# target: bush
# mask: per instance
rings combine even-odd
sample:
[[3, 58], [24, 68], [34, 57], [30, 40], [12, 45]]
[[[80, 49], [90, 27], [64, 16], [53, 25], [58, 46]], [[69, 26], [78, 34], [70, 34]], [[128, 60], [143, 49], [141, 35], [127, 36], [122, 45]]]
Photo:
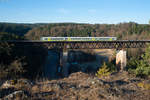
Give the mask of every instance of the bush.
[[139, 76], [143, 77], [144, 76], [149, 76], [150, 74], [150, 52], [149, 54], [150, 50], [150, 46], [148, 46], [148, 49], [147, 47], [145, 53], [140, 57], [142, 57], [142, 61], [141, 59], [137, 65], [137, 67], [135, 71], [136, 75]]
[[109, 75], [110, 73], [109, 69], [105, 62], [104, 63], [102, 66], [103, 67], [100, 67], [96, 74], [97, 77], [100, 78], [104, 77]]
[[135, 71], [136, 76], [141, 76], [139, 77], [148, 76], [150, 75], [150, 65], [148, 65], [145, 63], [143, 63], [143, 60], [141, 60], [137, 67]]
[[144, 54], [140, 57], [136, 58], [131, 58], [127, 65], [128, 66], [127, 69], [129, 72], [132, 72], [136, 74], [136, 76], [143, 77], [145, 77], [150, 76], [150, 52], [149, 54], [150, 50], [150, 46], [149, 45], [147, 49], [146, 47], [146, 50]]
[[127, 65], [126, 70], [130, 73], [135, 73], [135, 69], [136, 69], [138, 64], [140, 60], [139, 61], [139, 57], [135, 58], [137, 57], [133, 57], [131, 58], [127, 61]]
[[1, 64], [0, 67], [0, 76], [1, 74], [0, 79], [8, 78], [6, 79], [13, 79], [21, 77], [26, 71], [23, 67], [23, 66], [27, 64], [23, 62], [22, 63], [21, 59], [17, 60], [19, 59], [15, 60], [9, 65], [5, 65]]
[[113, 72], [117, 72], [117, 68], [112, 62], [108, 62], [107, 64], [106, 62], [107, 68], [110, 70], [108, 71], [112, 73]]

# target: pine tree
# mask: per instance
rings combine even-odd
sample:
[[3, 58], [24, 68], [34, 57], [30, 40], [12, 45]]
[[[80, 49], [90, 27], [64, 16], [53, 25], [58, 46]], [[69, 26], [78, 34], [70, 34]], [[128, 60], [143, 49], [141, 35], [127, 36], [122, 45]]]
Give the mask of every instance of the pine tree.
[[103, 63], [102, 67], [99, 67], [101, 68], [97, 71], [96, 76], [99, 78], [101, 78], [109, 75], [110, 74], [109, 69], [104, 61], [104, 65]]

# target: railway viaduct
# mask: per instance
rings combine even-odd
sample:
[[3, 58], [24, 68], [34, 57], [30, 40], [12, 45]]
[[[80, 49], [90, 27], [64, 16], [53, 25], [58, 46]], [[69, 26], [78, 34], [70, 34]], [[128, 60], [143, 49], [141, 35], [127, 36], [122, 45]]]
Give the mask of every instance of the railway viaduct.
[[122, 71], [124, 67], [125, 67], [127, 62], [126, 53], [126, 48], [145, 48], [150, 42], [149, 40], [125, 40], [109, 41], [57, 41], [53, 42], [45, 41], [34, 41], [25, 40], [21, 41], [0, 41], [1, 42], [5, 42], [15, 44], [17, 46], [28, 46], [33, 45], [31, 46], [38, 45], [43, 45], [48, 49], [57, 49], [62, 50], [61, 57], [60, 56], [60, 61], [62, 65], [63, 73], [64, 76], [67, 76], [68, 74], [66, 67], [68, 63], [67, 64], [68, 50], [71, 49], [115, 49], [117, 50], [116, 59], [116, 64], [118, 67], [119, 65]]

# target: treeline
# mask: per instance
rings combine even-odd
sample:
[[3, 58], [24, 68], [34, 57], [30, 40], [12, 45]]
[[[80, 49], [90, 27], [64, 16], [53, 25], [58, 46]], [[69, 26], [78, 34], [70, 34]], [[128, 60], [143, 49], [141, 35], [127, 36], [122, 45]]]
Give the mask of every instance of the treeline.
[[31, 30], [24, 36], [29, 39], [38, 40], [43, 36], [61, 36], [65, 37], [70, 36], [77, 37], [82, 36], [80, 37], [89, 36], [97, 37], [102, 36], [115, 36], [119, 39], [135, 39], [133, 40], [142, 39], [148, 39], [150, 36], [150, 25], [139, 24], [131, 22], [129, 23], [111, 24], [70, 24], [68, 23], [64, 24], [47, 24], [39, 27], [35, 27]]
[[146, 24], [139, 24], [132, 22], [128, 23], [112, 24], [85, 24], [67, 23], [56, 23], [48, 24], [44, 23], [32, 24], [24, 24], [6, 23], [0, 23], [0, 33], [5, 32], [5, 33], [14, 34], [21, 36], [25, 36], [25, 38], [34, 40], [38, 40], [43, 36], [62, 36], [67, 37], [71, 36], [75, 37], [80, 36], [82, 37], [87, 36], [99, 37], [100, 36], [115, 36], [119, 38], [117, 39], [148, 39], [150, 36], [150, 25]]
[[24, 36], [24, 34], [25, 34], [34, 27], [32, 26], [34, 25], [26, 24], [22, 24], [8, 23], [0, 23], [0, 32], [2, 33], [3, 32], [11, 34], [15, 34], [20, 36]]

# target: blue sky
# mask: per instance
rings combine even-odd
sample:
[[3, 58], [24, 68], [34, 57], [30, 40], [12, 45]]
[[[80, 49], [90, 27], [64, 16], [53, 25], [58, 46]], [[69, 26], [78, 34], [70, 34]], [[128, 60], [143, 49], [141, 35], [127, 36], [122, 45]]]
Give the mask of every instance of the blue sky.
[[122, 22], [131, 22], [129, 21], [136, 22], [142, 24], [148, 24], [148, 23], [150, 19], [150, 0], [0, 0], [0, 22], [7, 22], [28, 23], [44, 23], [73, 22], [79, 23], [104, 24], [102, 23], [114, 24]]

